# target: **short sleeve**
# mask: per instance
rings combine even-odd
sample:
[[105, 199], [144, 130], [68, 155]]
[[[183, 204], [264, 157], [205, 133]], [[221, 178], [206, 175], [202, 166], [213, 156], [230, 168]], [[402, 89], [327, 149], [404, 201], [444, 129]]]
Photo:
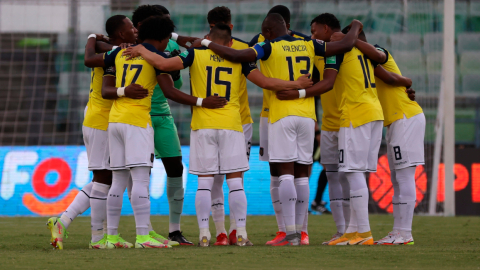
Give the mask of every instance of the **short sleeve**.
[[114, 64], [113, 66], [112, 66], [105, 68], [104, 69], [104, 75], [102, 76], [114, 76], [115, 78], [116, 74], [116, 68]]
[[253, 47], [253, 50], [255, 50], [257, 55], [257, 60], [267, 60], [271, 54], [272, 49], [271, 44], [269, 41], [264, 41], [266, 42], [261, 42], [257, 44]]
[[260, 34], [256, 34], [258, 35], [255, 35], [249, 43], [248, 42], [249, 47], [253, 47], [257, 42], [258, 44], [258, 41]]
[[326, 48], [326, 43], [322, 40], [317, 39], [313, 39], [313, 40], [308, 41], [313, 43], [313, 44], [315, 55], [324, 57], [325, 56]]
[[120, 52], [121, 48], [119, 47], [115, 49], [105, 53], [104, 54], [103, 59], [104, 57], [104, 64], [106, 68], [113, 66], [115, 66], [115, 60], [118, 53]]
[[340, 69], [341, 63], [342, 63], [344, 58], [344, 54], [340, 54], [336, 55], [324, 58], [325, 64], [325, 70], [328, 69], [333, 69], [337, 71], [337, 73]]
[[194, 62], [195, 50], [194, 48], [190, 48], [182, 53], [178, 56], [182, 60], [184, 68], [190, 67], [193, 63]]
[[242, 67], [242, 72], [246, 78], [253, 70], [254, 70], [258, 68], [255, 62], [243, 62], [241, 63]]
[[[384, 62], [382, 63], [376, 63], [375, 68], [376, 66], [376, 65], [380, 64], [382, 65], [386, 63], [389, 59], [389, 52], [385, 49], [376, 44], [377, 45], [374, 45], [375, 48], [380, 51], [384, 53], [385, 53], [386, 57]], [[374, 63], [372, 60], [372, 64]]]

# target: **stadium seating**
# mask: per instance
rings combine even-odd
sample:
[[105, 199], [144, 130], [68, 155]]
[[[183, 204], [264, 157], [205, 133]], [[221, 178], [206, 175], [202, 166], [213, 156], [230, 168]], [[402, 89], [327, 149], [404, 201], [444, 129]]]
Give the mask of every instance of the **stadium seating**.
[[370, 25], [370, 15], [369, 17], [370, 10], [370, 6], [369, 2], [365, 1], [340, 1], [338, 11], [338, 18], [342, 27], [349, 25], [354, 18], [361, 21], [366, 29], [368, 29]]
[[463, 76], [462, 83], [462, 94], [472, 94], [476, 95], [480, 94], [480, 73], [476, 73], [478, 74], [468, 74]]
[[427, 90], [427, 78], [425, 73], [417, 73], [409, 71], [402, 72], [402, 76], [403, 75], [411, 79], [412, 79], [412, 88], [416, 90], [418, 95], [421, 95], [428, 94]]
[[463, 75], [468, 74], [476, 73], [476, 74], [480, 75], [480, 52], [465, 52], [461, 54], [460, 59], [460, 71]]
[[173, 9], [172, 16], [176, 24], [181, 26], [181, 30], [189, 34], [193, 32], [206, 32], [208, 28], [206, 17], [207, 11], [207, 5], [201, 3], [197, 4], [189, 3], [187, 9], [185, 3], [178, 1], [176, 1]]
[[463, 33], [458, 36], [457, 50], [460, 53], [467, 51], [480, 51], [480, 34], [476, 33]]
[[437, 72], [442, 70], [442, 56], [443, 52], [429, 52], [426, 57], [426, 62], [427, 72]]
[[421, 34], [409, 33], [407, 34], [394, 34], [390, 35], [391, 45], [391, 50], [395, 52], [396, 51], [420, 51], [422, 47], [421, 46]]
[[402, 28], [403, 12], [403, 5], [399, 2], [385, 3], [380, 1], [372, 2], [372, 29], [375, 31], [387, 33], [395, 33], [400, 32]]
[[391, 52], [397, 64], [402, 71], [417, 72], [425, 72], [426, 68], [425, 62], [422, 55], [421, 51], [410, 51], [412, 52], [401, 51], [397, 50], [397, 51], [394, 50]]
[[469, 11], [470, 23], [469, 30], [475, 32], [480, 32], [480, 2], [476, 1], [471, 1], [470, 4]]
[[388, 37], [386, 34], [382, 33], [366, 33], [367, 41], [372, 44], [375, 45], [375, 44], [385, 48], [388, 50], [390, 46], [388, 42]]
[[403, 23], [405, 23], [409, 32], [424, 34], [428, 32], [432, 32], [434, 29], [434, 7], [433, 3], [424, 1], [408, 1], [408, 5], [407, 12], [408, 12], [407, 21]]
[[335, 1], [329, 0], [328, 1], [316, 2], [318, 1], [312, 2], [307, 2], [304, 4], [303, 11], [303, 15], [300, 21], [300, 25], [303, 30], [304, 31], [308, 33], [310, 32], [310, 24], [312, 19], [317, 16], [321, 13], [327, 13], [338, 14], [338, 7], [335, 3]]
[[442, 51], [443, 49], [443, 33], [433, 32], [431, 33], [426, 33], [423, 37], [423, 51], [424, 53], [428, 53], [438, 51]]
[[[455, 34], [457, 35], [466, 31], [467, 29], [468, 2], [456, 1], [455, 4]], [[435, 18], [435, 30], [439, 32], [443, 32], [443, 3], [439, 3], [436, 5]]]
[[261, 24], [266, 15], [264, 10], [268, 10], [272, 7], [268, 2], [264, 2], [258, 1], [260, 2], [241, 2], [239, 5], [237, 20], [236, 23], [242, 23], [240, 29], [243, 31], [251, 33], [257, 33], [261, 31]]

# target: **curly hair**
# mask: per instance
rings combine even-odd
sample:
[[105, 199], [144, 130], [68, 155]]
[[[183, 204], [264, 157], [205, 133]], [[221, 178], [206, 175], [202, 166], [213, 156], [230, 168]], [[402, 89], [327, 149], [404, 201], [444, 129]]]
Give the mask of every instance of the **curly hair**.
[[151, 39], [159, 41], [169, 38], [171, 34], [174, 30], [175, 26], [173, 22], [170, 18], [163, 16], [155, 16], [145, 19], [147, 20], [142, 21], [142, 25], [139, 30], [138, 38], [142, 40]]
[[165, 14], [170, 14], [169, 10], [164, 6], [162, 5], [152, 5], [155, 7], [159, 8], [165, 16]]
[[137, 28], [139, 23], [148, 18], [152, 16], [159, 16], [164, 15], [164, 14], [161, 9], [155, 6], [151, 5], [141, 5], [134, 11], [132, 17], [132, 21], [133, 25]]
[[229, 8], [225, 6], [217, 6], [208, 12], [207, 19], [209, 24], [218, 24], [216, 23], [230, 24], [231, 22], [231, 12]]
[[329, 13], [324, 13], [319, 15], [312, 20], [310, 25], [314, 24], [312, 23], [323, 24], [328, 26], [333, 30], [339, 30], [341, 29], [339, 20], [333, 14]]

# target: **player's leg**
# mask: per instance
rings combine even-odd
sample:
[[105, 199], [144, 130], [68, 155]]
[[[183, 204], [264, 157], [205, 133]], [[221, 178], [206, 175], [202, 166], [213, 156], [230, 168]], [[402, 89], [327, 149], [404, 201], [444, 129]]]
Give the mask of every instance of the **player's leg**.
[[184, 168], [182, 162], [182, 158], [181, 147], [176, 126], [172, 116], [152, 116], [152, 122], [154, 133], [155, 157], [161, 159], [167, 175], [167, 198], [169, 202], [169, 235], [168, 239], [159, 234], [154, 231], [150, 221], [150, 230], [149, 234], [157, 240], [165, 244], [174, 246], [179, 244], [184, 245], [193, 245], [193, 243], [187, 240], [182, 234], [180, 226], [180, 219], [183, 209], [184, 197], [183, 178]]
[[236, 236], [237, 240], [235, 244], [239, 246], [249, 246], [253, 245], [248, 239], [246, 228], [247, 202], [246, 195], [243, 186], [243, 172], [247, 171], [249, 167], [244, 133], [231, 130], [218, 130], [219, 155], [220, 173], [226, 175], [227, 183], [229, 190], [229, 201], [231, 213], [235, 219], [236, 229]]
[[398, 232], [392, 241], [382, 243], [385, 244], [414, 244], [412, 233], [412, 223], [416, 199], [415, 173], [417, 165], [424, 164], [424, 154], [423, 147], [424, 143], [425, 121], [424, 113], [408, 118], [405, 117], [392, 123], [389, 130], [390, 140], [390, 145], [391, 157], [394, 168], [396, 180], [398, 184], [399, 193], [398, 200], [398, 210], [399, 220], [397, 226]]
[[322, 156], [322, 164], [327, 175], [330, 201], [330, 206], [332, 215], [337, 228], [337, 232], [332, 237], [329, 241], [323, 242], [323, 244], [328, 245], [328, 243], [337, 239], [345, 233], [346, 226], [343, 207], [344, 197], [342, 186], [340, 180], [338, 169], [338, 132], [326, 131], [322, 131], [321, 136], [320, 144]]
[[199, 241], [198, 246], [202, 247], [206, 247], [210, 246], [210, 242], [211, 236], [209, 228], [209, 221], [211, 206], [211, 191], [214, 181], [214, 175], [219, 173], [219, 147], [217, 139], [218, 137], [218, 130], [210, 129], [201, 129], [197, 130], [192, 130], [190, 137], [190, 156], [189, 173], [196, 175], [198, 175], [198, 187], [195, 199], [195, 206], [199, 230]]
[[[354, 209], [357, 219], [358, 233], [357, 238], [350, 241], [348, 245], [369, 245], [373, 244], [373, 238], [370, 229], [368, 211], [368, 203], [369, 193], [366, 181], [365, 173], [347, 172], [345, 174], [350, 185], [351, 205]], [[360, 137], [369, 139], [364, 144], [367, 148], [367, 159], [366, 170], [369, 172], [376, 172], [378, 160], [378, 152], [381, 144], [383, 125], [383, 121], [374, 121], [352, 130], [355, 138]], [[362, 170], [364, 165], [356, 159], [355, 162], [350, 162], [350, 167], [352, 171], [356, 168]], [[362, 147], [355, 146], [356, 149], [360, 149], [357, 153], [362, 153]], [[347, 153], [352, 157], [351, 152]], [[355, 144], [361, 143], [360, 141]], [[351, 161], [355, 161], [352, 158]]]
[[[227, 233], [225, 227], [225, 220], [224, 201], [223, 184], [225, 175], [214, 175], [214, 182], [211, 191], [211, 195], [212, 203], [211, 207], [212, 217], [215, 225], [216, 231], [216, 237], [217, 239], [214, 245], [230, 245], [227, 237]], [[229, 214], [232, 215], [232, 213]]]
[[110, 167], [112, 170], [112, 184], [109, 190], [106, 203], [107, 203], [107, 235], [106, 248], [130, 248], [134, 245], [123, 240], [118, 233], [118, 229], [123, 201], [123, 195], [127, 186], [130, 176], [130, 172], [125, 165], [126, 165], [126, 158], [125, 143], [123, 136], [125, 133], [125, 124], [117, 123], [110, 123], [108, 130], [108, 137], [110, 157]]
[[[300, 236], [297, 235], [295, 217], [297, 196], [297, 192], [295, 188], [294, 173], [295, 164], [299, 159], [299, 153], [297, 141], [298, 131], [302, 123], [300, 117], [292, 116], [287, 116], [274, 123], [269, 123], [269, 156], [270, 162], [275, 163], [279, 174], [279, 194], [286, 230], [286, 236], [284, 240], [274, 245], [300, 245]], [[310, 155], [307, 159], [312, 160], [313, 142], [313, 138], [310, 143], [311, 145]], [[311, 136], [314, 136], [313, 124], [312, 126]]]
[[102, 249], [106, 247], [106, 237], [107, 235], [104, 231], [104, 226], [106, 222], [107, 218], [107, 206], [106, 204], [109, 190], [111, 186], [112, 182], [112, 171], [104, 169], [106, 170], [97, 170], [93, 171], [93, 178], [92, 182], [94, 183], [91, 194], [90, 198], [91, 210], [91, 226], [92, 236], [90, 244], [90, 248], [97, 249]]

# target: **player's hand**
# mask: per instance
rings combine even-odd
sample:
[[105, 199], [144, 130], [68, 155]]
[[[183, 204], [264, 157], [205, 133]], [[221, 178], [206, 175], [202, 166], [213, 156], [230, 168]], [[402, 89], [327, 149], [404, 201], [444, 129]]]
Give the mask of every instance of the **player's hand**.
[[345, 36], [346, 35], [341, 32], [337, 32], [333, 33], [330, 39], [331, 42], [335, 42], [340, 41], [345, 37]]
[[142, 99], [148, 96], [148, 89], [143, 88], [143, 86], [136, 84], [131, 84], [125, 88], [125, 96], [134, 99]]
[[410, 78], [406, 77], [405, 78], [408, 84], [406, 87], [407, 89], [411, 88], [412, 84], [412, 80]]
[[349, 26], [349, 30], [355, 25], [359, 25], [359, 28], [358, 33], [362, 32], [363, 28], [363, 24], [358, 20], [354, 19], [353, 21], [352, 19], [352, 23]]
[[408, 89], [406, 89], [405, 93], [406, 92], [408, 96], [411, 101], [415, 101], [415, 90], [410, 88]]
[[118, 46], [122, 49], [126, 49], [135, 44], [129, 43], [122, 43]]
[[191, 47], [195, 48], [199, 48], [203, 46], [201, 43], [202, 39], [198, 39], [194, 41]]
[[280, 100], [291, 100], [298, 99], [299, 97], [299, 91], [297, 90], [287, 90], [283, 91], [277, 91], [276, 93], [276, 97]]
[[301, 76], [296, 80], [299, 85], [298, 89], [304, 89], [309, 87], [313, 85], [313, 81], [309, 78], [310, 76], [310, 74], [306, 74]]
[[[193, 45], [194, 41], [199, 39], [200, 38], [192, 37], [178, 36], [177, 40], [177, 44], [187, 49], [191, 48]], [[190, 45], [186, 44], [189, 43], [190, 43]]]
[[208, 97], [203, 99], [202, 103], [202, 107], [213, 109], [222, 108], [226, 106], [228, 102], [226, 99], [227, 98], [216, 96], [210, 96]]
[[141, 55], [142, 50], [143, 50], [146, 48], [142, 45], [136, 45], [138, 46], [130, 47], [126, 48], [124, 52], [121, 54], [125, 56], [128, 55], [127, 59], [125, 60], [129, 60], [133, 58]]
[[109, 43], [109, 39], [108, 36], [104, 36], [103, 34], [95, 34], [96, 36], [96, 41], [102, 41], [108, 43]]

